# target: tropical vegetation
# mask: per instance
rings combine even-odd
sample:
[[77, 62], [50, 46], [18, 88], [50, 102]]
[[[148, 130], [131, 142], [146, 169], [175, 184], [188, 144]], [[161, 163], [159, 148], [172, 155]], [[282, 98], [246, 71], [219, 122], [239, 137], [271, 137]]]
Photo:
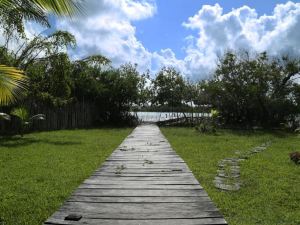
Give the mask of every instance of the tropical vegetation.
[[277, 57], [271, 57], [265, 52], [251, 57], [247, 51], [239, 55], [229, 52], [221, 59], [212, 79], [210, 80], [201, 82], [202, 96], [206, 102], [210, 104], [220, 112], [223, 123], [237, 125], [246, 127], [249, 126], [257, 126], [272, 127], [280, 125], [282, 123], [288, 123], [292, 126], [296, 125], [298, 115], [300, 111], [300, 86], [298, 81], [300, 69], [300, 62], [299, 58], [291, 58], [287, 56]]
[[[158, 111], [207, 112], [211, 117], [189, 124], [197, 128], [162, 128], [164, 133], [180, 156], [184, 159], [231, 224], [245, 225], [260, 224], [270, 225], [277, 224], [295, 225], [300, 223], [299, 204], [298, 153], [291, 155], [296, 163], [288, 162], [289, 153], [296, 150], [299, 145], [299, 137], [295, 134], [278, 132], [252, 131], [261, 128], [288, 128], [299, 132], [300, 94], [300, 59], [292, 55], [273, 56], [265, 52], [226, 52], [219, 60], [217, 67], [206, 80], [191, 80], [181, 71], [176, 70], [175, 67], [162, 67], [154, 75], [149, 71], [140, 72], [138, 65], [129, 63], [116, 67], [105, 55], [92, 55], [74, 60], [68, 53], [68, 49], [76, 47], [76, 39], [73, 34], [65, 31], [45, 32], [30, 38], [26, 37], [24, 25], [26, 21], [33, 21], [45, 27], [50, 27], [49, 14], [71, 18], [84, 12], [84, 6], [78, 0], [0, 0], [0, 29], [3, 33], [4, 41], [0, 47], [0, 220], [0, 224], [41, 224], [82, 181], [105, 160], [131, 130], [127, 128], [111, 128], [31, 133], [22, 137], [8, 135], [18, 133], [22, 136], [27, 131], [52, 128], [45, 126], [37, 126], [44, 122], [55, 123], [54, 129], [68, 128], [62, 121], [68, 121], [77, 129], [76, 116], [80, 115], [81, 128], [87, 128], [90, 124], [94, 126], [105, 125], [135, 124], [137, 120], [129, 111]], [[212, 182], [216, 172], [216, 166], [219, 160], [230, 157], [238, 151], [243, 152], [270, 139], [273, 143], [268, 150], [241, 164], [242, 189], [235, 193], [220, 192], [214, 187]], [[248, 131], [231, 131], [218, 128], [241, 128]], [[92, 119], [92, 123], [84, 122]]]
[[[21, 37], [25, 38], [24, 20], [32, 20], [46, 26], [50, 26], [47, 13], [50, 12], [60, 16], [64, 15], [68, 16], [72, 16], [80, 12], [81, 7], [79, 3], [73, 0], [0, 0], [0, 15], [1, 23], [0, 25], [3, 30], [3, 34], [6, 38], [5, 45], [7, 46], [9, 42], [15, 35]], [[22, 91], [26, 88], [26, 76], [24, 76], [23, 71], [21, 71], [16, 68], [0, 64], [0, 106], [12, 103], [19, 97], [22, 95]]]
[[[67, 49], [76, 47], [76, 40], [73, 35], [65, 31], [57, 31], [47, 34], [40, 34], [28, 40], [24, 31], [24, 21], [33, 20], [45, 26], [50, 26], [48, 12], [61, 16], [73, 17], [84, 12], [84, 7], [77, 1], [66, 0], [62, 1], [51, 0], [51, 1], [34, 0], [18, 1], [2, 0], [0, 4], [1, 26], [4, 32], [5, 42], [0, 48], [0, 100], [1, 112], [9, 114], [12, 108], [23, 105], [29, 109], [29, 114], [43, 113], [32, 109], [42, 109], [46, 108], [63, 110], [64, 106], [73, 105], [77, 102], [83, 102], [93, 105], [93, 116], [95, 113], [95, 124], [117, 123], [134, 119], [128, 112], [132, 110], [194, 111], [210, 113], [211, 109], [218, 111], [218, 120], [215, 124], [226, 126], [253, 127], [273, 127], [288, 126], [293, 128], [297, 127], [297, 120], [300, 109], [300, 86], [296, 79], [300, 70], [300, 59], [286, 56], [278, 57], [270, 56], [265, 52], [259, 54], [246, 52], [237, 53], [228, 51], [220, 60], [217, 68], [209, 80], [193, 81], [185, 78], [184, 74], [172, 67], [162, 67], [153, 78], [148, 70], [142, 73], [138, 70], [138, 66], [128, 63], [117, 68], [112, 66], [109, 59], [101, 55], [94, 55], [73, 61], [67, 53]], [[19, 43], [16, 49], [12, 50], [9, 45], [16, 37]]]

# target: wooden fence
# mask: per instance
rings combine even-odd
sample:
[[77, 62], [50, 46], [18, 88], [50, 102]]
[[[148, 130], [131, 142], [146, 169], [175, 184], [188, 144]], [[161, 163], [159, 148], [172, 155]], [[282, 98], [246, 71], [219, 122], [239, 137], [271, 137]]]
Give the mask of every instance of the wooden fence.
[[[34, 121], [27, 129], [31, 131], [56, 130], [63, 129], [86, 128], [93, 127], [98, 118], [95, 104], [79, 102], [75, 103], [61, 107], [51, 107], [44, 105], [40, 105], [33, 107], [28, 107], [30, 115], [41, 114], [45, 114], [47, 120]], [[11, 121], [0, 120], [0, 134], [17, 133], [19, 125], [18, 122], [19, 122], [16, 118], [12, 117]]]

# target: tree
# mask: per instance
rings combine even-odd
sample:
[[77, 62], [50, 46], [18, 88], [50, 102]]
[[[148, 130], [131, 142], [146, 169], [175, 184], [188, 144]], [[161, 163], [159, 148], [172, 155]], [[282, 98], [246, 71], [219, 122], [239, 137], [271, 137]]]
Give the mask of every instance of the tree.
[[29, 96], [36, 102], [41, 102], [46, 103], [52, 106], [61, 106], [66, 104], [72, 100], [72, 89], [74, 84], [71, 78], [72, 70], [72, 64], [67, 54], [63, 53], [59, 53], [50, 56], [42, 60], [38, 60], [28, 67], [27, 72], [30, 79], [29, 90]]
[[111, 68], [110, 64], [111, 62], [109, 59], [101, 55], [93, 55], [80, 60], [75, 61], [72, 65], [72, 72], [71, 77], [74, 85], [72, 91], [73, 95], [76, 99], [82, 101], [89, 101], [93, 102], [98, 94], [101, 88], [99, 84], [99, 77], [101, 73]]
[[147, 72], [141, 75], [140, 78], [138, 85], [138, 99], [136, 103], [138, 107], [144, 107], [149, 104], [151, 100], [151, 96], [152, 94], [150, 85], [151, 83], [150, 77], [150, 73], [148, 70]]
[[39, 35], [34, 37], [29, 43], [24, 42], [18, 49], [15, 54], [14, 66], [22, 68], [24, 70], [26, 70], [28, 66], [32, 63], [37, 59], [42, 60], [65, 50], [69, 47], [74, 48], [76, 45], [76, 40], [74, 36], [68, 32], [64, 31], [57, 31], [47, 36], [43, 36]]
[[192, 82], [189, 80], [188, 79], [185, 83], [184, 96], [184, 101], [186, 104], [190, 104], [190, 107], [193, 108], [195, 104], [197, 97], [198, 90], [196, 89], [198, 88], [196, 83]]
[[158, 73], [156, 77], [153, 81], [153, 92], [154, 94], [152, 102], [153, 104], [166, 105], [173, 107], [181, 106], [184, 99], [185, 83], [184, 79], [181, 75], [175, 68], [171, 67], [163, 67]]
[[[0, 13], [1, 25], [5, 32], [7, 39], [7, 44], [14, 31], [24, 36], [24, 27], [23, 20], [34, 20], [44, 25], [49, 26], [47, 12], [50, 12], [60, 16], [64, 15], [69, 16], [73, 16], [81, 11], [81, 7], [78, 1], [72, 0], [0, 0]], [[11, 103], [15, 101], [20, 94], [22, 90], [26, 89], [26, 77], [23, 72], [14, 68], [4, 65], [0, 65], [0, 105], [6, 105]]]
[[99, 91], [96, 100], [99, 106], [99, 111], [101, 111], [104, 119], [112, 122], [121, 121], [124, 116], [127, 116], [127, 113], [132, 105], [135, 103], [137, 103], [139, 94], [138, 91], [138, 87], [140, 80], [140, 76], [137, 70], [137, 65], [127, 64], [122, 66], [118, 69], [112, 69], [102, 72], [96, 79], [98, 82], [99, 87]]
[[32, 20], [36, 22], [49, 27], [50, 25], [48, 19], [48, 12], [52, 13], [58, 16], [67, 16], [72, 17], [82, 12], [82, 7], [79, 1], [73, 0], [0, 0], [0, 12], [1, 24], [4, 29], [6, 36], [10, 36], [16, 31], [18, 34], [25, 35], [24, 30], [24, 20]]
[[291, 79], [299, 73], [300, 69], [300, 62], [296, 60], [289, 60], [285, 57], [279, 58], [270, 58], [265, 52], [251, 58], [248, 52], [241, 55], [237, 55], [229, 51], [220, 62], [212, 80], [202, 83], [202, 87], [203, 91], [210, 101], [213, 107], [219, 111], [221, 116], [227, 124], [243, 125], [276, 126], [287, 121], [290, 116], [294, 116], [298, 113], [295, 98], [293, 91], [297, 85]]

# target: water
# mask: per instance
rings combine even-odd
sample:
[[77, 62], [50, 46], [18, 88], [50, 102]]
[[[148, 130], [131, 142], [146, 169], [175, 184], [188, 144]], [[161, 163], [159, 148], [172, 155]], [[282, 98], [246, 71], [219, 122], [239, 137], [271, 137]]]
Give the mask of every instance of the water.
[[[139, 120], [143, 121], [144, 122], [157, 122], [162, 121], [179, 118], [183, 118], [185, 113], [186, 118], [187, 117], [192, 117], [192, 113], [172, 112], [174, 113], [168, 112], [132, 112], [131, 111], [132, 115], [137, 115]], [[208, 117], [211, 115], [208, 113], [193, 113], [193, 117]]]

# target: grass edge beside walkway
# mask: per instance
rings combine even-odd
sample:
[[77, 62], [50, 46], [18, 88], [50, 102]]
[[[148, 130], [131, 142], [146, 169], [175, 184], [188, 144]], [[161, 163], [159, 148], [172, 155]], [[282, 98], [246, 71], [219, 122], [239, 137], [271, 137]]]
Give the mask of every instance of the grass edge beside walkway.
[[55, 212], [68, 196], [82, 183], [84, 179], [88, 178], [94, 170], [98, 168], [132, 130], [131, 128], [105, 128], [101, 129], [55, 131], [27, 134], [24, 138], [15, 137], [9, 138], [0, 138], [0, 225], [41, 225], [51, 214]]
[[[185, 161], [201, 184], [205, 189], [221, 211], [230, 225], [252, 225], [256, 224], [267, 225], [300, 225], [300, 178], [299, 167], [289, 160], [288, 153], [294, 151], [299, 150], [300, 142], [300, 136], [289, 134], [279, 135], [275, 133], [261, 132], [245, 132], [219, 131], [217, 135], [211, 135], [201, 134], [197, 132], [192, 128], [160, 128], [171, 144], [173, 148]], [[241, 165], [241, 173], [242, 189], [237, 192], [223, 192], [218, 190], [214, 187], [213, 180], [216, 175], [218, 161], [225, 158], [234, 156], [236, 150], [246, 151], [271, 139], [274, 143], [264, 152], [252, 157]]]

